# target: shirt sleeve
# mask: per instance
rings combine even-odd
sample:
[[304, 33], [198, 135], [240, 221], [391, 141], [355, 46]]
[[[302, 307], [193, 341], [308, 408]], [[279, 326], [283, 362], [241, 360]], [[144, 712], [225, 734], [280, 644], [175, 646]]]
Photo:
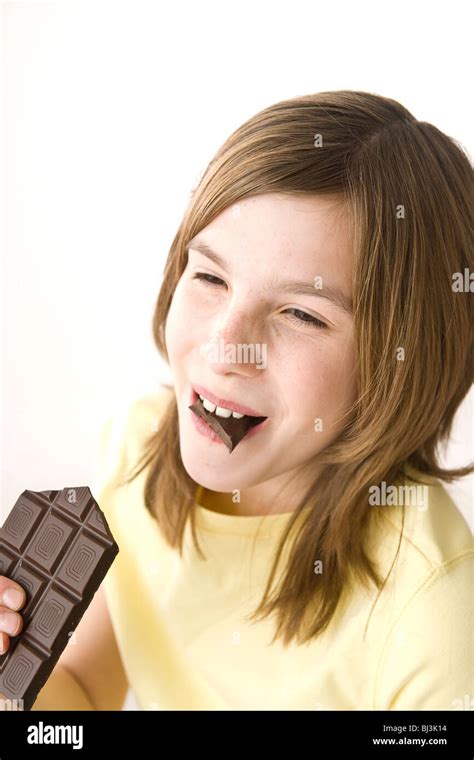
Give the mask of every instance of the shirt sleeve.
[[411, 597], [390, 630], [381, 655], [375, 687], [375, 709], [388, 710], [442, 710], [473, 709], [474, 699], [474, 682], [473, 665], [474, 637], [473, 628], [474, 552], [467, 552], [433, 571], [430, 575]]

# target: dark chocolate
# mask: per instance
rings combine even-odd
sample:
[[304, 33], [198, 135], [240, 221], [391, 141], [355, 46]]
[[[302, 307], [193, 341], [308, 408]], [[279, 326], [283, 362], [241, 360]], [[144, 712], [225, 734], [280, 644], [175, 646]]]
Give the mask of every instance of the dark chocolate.
[[241, 418], [228, 417], [226, 418], [218, 417], [208, 412], [204, 407], [199, 397], [194, 404], [188, 407], [191, 410], [207, 422], [226, 445], [231, 453], [246, 434], [250, 428], [255, 426], [265, 419], [265, 417], [253, 417], [245, 415]]
[[17, 636], [11, 637], [8, 651], [0, 657], [0, 693], [9, 699], [23, 700], [23, 710], [30, 710], [82, 617], [119, 551], [103, 514], [87, 486], [37, 492], [26, 490], [21, 494], [0, 530], [0, 573], [18, 583], [26, 591], [26, 604], [18, 611], [23, 619], [23, 628]]

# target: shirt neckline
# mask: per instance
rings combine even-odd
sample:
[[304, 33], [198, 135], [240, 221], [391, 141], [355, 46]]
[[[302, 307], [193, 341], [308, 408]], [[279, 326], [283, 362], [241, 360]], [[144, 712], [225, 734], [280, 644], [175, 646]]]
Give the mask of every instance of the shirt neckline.
[[[262, 515], [232, 515], [208, 509], [201, 504], [203, 486], [197, 486], [195, 493], [195, 502], [196, 506], [195, 515], [196, 526], [210, 532], [254, 537], [257, 532], [260, 537], [269, 537], [280, 533], [291, 517], [293, 511]], [[304, 507], [303, 514], [310, 508]]]

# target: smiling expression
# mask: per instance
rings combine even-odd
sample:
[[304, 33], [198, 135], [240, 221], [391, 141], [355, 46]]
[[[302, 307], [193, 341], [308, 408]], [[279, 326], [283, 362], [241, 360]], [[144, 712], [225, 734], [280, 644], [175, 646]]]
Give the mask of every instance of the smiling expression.
[[[220, 214], [188, 244], [188, 262], [174, 292], [166, 324], [165, 339], [178, 407], [181, 457], [187, 473], [204, 488], [225, 492], [249, 488], [307, 466], [341, 431], [340, 418], [353, 401], [355, 392], [353, 320], [351, 312], [352, 255], [349, 221], [344, 207], [335, 199], [268, 193], [243, 199]], [[269, 418], [256, 429], [250, 431], [231, 453], [213, 433], [206, 432], [189, 407], [196, 398], [196, 391], [212, 402], [228, 402], [239, 408], [250, 408]], [[258, 352], [239, 351], [238, 346], [259, 346], [266, 354], [266, 364], [258, 363]], [[221, 346], [228, 346], [225, 358]]]

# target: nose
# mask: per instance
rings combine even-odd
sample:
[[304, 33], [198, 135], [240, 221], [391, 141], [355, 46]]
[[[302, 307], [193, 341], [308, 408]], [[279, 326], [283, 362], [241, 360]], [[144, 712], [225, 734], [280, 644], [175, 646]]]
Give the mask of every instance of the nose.
[[246, 312], [241, 310], [227, 313], [224, 320], [220, 320], [208, 342], [201, 347], [201, 352], [212, 370], [217, 374], [238, 373], [250, 377], [261, 373], [267, 366], [267, 343], [261, 340], [262, 332], [257, 326], [255, 320], [251, 320]]

